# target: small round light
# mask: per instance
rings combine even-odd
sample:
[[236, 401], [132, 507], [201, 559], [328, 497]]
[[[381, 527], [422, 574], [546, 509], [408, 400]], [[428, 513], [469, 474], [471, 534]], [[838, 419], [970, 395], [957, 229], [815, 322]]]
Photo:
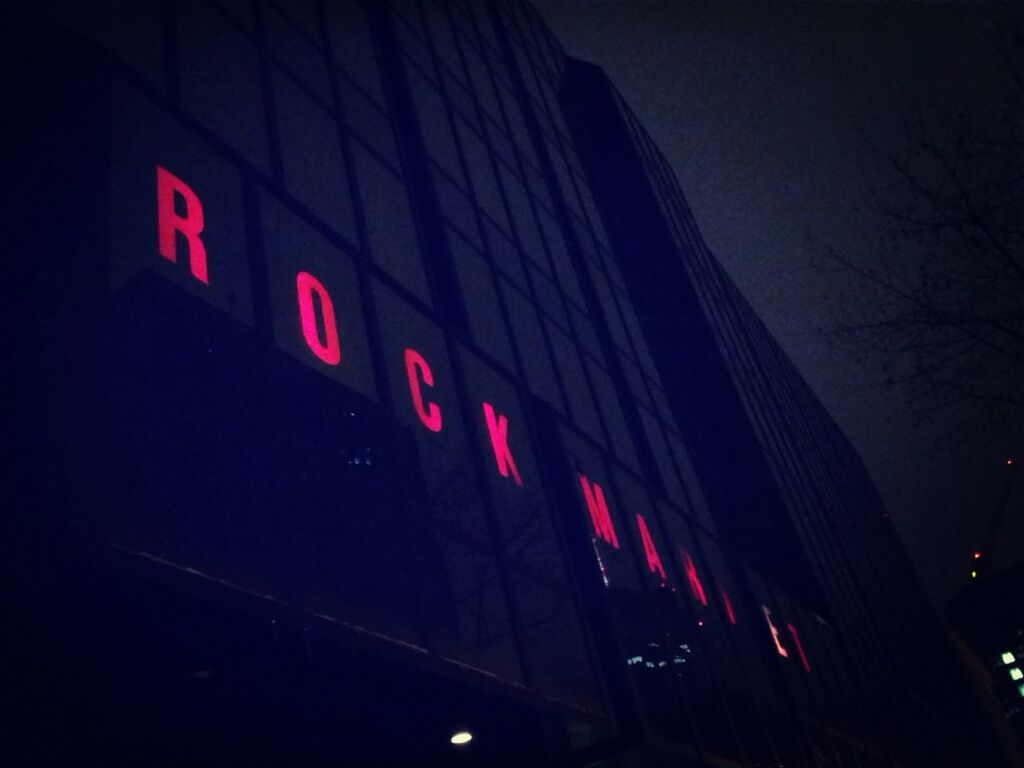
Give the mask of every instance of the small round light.
[[473, 737], [471, 733], [467, 731], [459, 731], [452, 735], [450, 739], [450, 742], [455, 745], [463, 745], [469, 743]]

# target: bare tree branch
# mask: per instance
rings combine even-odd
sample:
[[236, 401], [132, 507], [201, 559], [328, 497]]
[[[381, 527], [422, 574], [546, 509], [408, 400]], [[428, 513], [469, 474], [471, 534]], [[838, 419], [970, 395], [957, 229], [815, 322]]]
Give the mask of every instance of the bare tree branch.
[[882, 156], [888, 174], [868, 191], [868, 209], [879, 221], [877, 248], [870, 254], [843, 254], [827, 251], [833, 274], [853, 282], [852, 296], [841, 309], [842, 317], [829, 332], [833, 341], [854, 352], [883, 354], [886, 382], [905, 387], [925, 412], [966, 401], [1024, 409], [1024, 105], [1024, 37], [1017, 28], [1005, 33], [997, 52], [1005, 69], [1003, 101], [996, 110], [962, 109], [906, 120], [903, 153], [890, 152]]

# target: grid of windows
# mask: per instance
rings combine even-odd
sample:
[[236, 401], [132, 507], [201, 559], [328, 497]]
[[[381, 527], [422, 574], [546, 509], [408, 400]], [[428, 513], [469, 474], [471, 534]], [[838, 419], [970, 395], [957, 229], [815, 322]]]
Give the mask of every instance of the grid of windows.
[[[794, 519], [823, 582], [844, 605], [844, 629], [855, 647], [862, 674], [880, 686], [893, 670], [894, 651], [879, 644], [882, 625], [902, 624], [908, 632], [919, 632], [923, 622], [914, 610], [899, 611], [892, 596], [893, 585], [904, 582], [897, 571], [884, 572], [903, 558], [889, 558], [881, 570], [877, 566], [879, 558], [871, 556], [868, 542], [890, 540], [881, 528], [877, 503], [863, 497], [864, 478], [840, 480], [835, 475], [859, 463], [849, 445], [837, 444], [824, 434], [836, 428], [766, 329], [706, 248], [668, 164], [623, 100], [617, 96], [620, 111], [651, 182], [655, 195], [700, 297], [705, 313], [714, 320], [713, 328], [748, 414], [755, 426], [780, 485], [789, 489], [785, 497], [794, 505]], [[840, 462], [827, 462], [830, 454], [844, 457]], [[906, 605], [917, 605], [913, 598]]]
[[[150, 48], [111, 36], [68, 12], [61, 19], [114, 54], [119, 81], [114, 135], [112, 288], [127, 295], [143, 273], [154, 272], [248, 328], [288, 373], [266, 375], [267, 397], [283, 397], [291, 385], [310, 396], [296, 414], [313, 424], [322, 413], [351, 424], [342, 449], [322, 424], [290, 435], [289, 480], [273, 480], [315, 509], [291, 542], [254, 541], [248, 557], [292, 564], [308, 548], [315, 563], [330, 562], [333, 546], [351, 559], [322, 573], [303, 565], [289, 587], [245, 573], [245, 563], [211, 563], [218, 576], [285, 601], [291, 589], [302, 608], [494, 676], [613, 730], [591, 604], [579, 597], [578, 583], [599, 574], [623, 673], [645, 721], [661, 735], [721, 761], [795, 763], [798, 735], [784, 701], [827, 717], [828, 702], [856, 698], [850, 677], [825, 678], [820, 668], [845, 668], [837, 633], [777, 587], [727, 557], [692, 462], [559, 102], [566, 57], [533, 8], [517, 0], [234, 4], [211, 0], [169, 5], [170, 28], [130, 13], [123, 19]], [[848, 511], [864, 478], [831, 470], [817, 445], [843, 440], [703, 245], [670, 169], [623, 102], [619, 106], [681, 254], [685, 254], [744, 401], [829, 588], [853, 606], [884, 593], [884, 577], [847, 564], [871, 532]], [[849, 609], [842, 631], [865, 669], [876, 656], [871, 610]], [[344, 498], [346, 483], [387, 500], [379, 522], [359, 515], [360, 504]], [[169, 208], [145, 190], [155, 165], [171, 188]], [[582, 531], [594, 553], [590, 570], [567, 554]], [[153, 253], [150, 222], [171, 221], [165, 253]], [[342, 525], [318, 505], [319, 493], [353, 516]], [[371, 573], [375, 551], [391, 577], [379, 584]], [[205, 208], [206, 230], [194, 229], [193, 198]], [[334, 479], [331, 463], [343, 452], [346, 470]], [[185, 544], [167, 555], [191, 565]]]

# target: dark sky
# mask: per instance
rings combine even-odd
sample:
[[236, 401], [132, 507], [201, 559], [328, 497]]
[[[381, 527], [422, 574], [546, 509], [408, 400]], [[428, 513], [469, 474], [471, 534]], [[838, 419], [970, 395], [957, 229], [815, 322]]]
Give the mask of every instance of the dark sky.
[[[995, 27], [1021, 21], [1024, 6], [977, 3], [756, 4], [559, 0], [535, 2], [568, 53], [603, 67], [673, 165], [705, 239], [862, 455], [933, 599], [941, 603], [966, 583], [968, 554], [978, 543], [1002, 492], [1006, 457], [1024, 445], [1020, 416], [987, 415], [966, 406], [923, 416], [897, 391], [882, 385], [881, 360], [860, 361], [830, 344], [822, 331], [837, 320], [835, 276], [823, 268], [825, 245], [855, 256], [874, 246], [871, 215], [856, 210], [879, 167], [879, 152], [899, 149], [906, 115], [983, 99], [1001, 83], [993, 52]], [[995, 554], [1004, 565], [1024, 557], [1024, 504], [1018, 495]]]

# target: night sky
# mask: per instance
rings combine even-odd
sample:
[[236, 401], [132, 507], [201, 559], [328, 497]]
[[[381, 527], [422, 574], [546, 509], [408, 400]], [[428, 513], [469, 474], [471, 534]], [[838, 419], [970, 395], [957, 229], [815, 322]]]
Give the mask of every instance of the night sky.
[[[994, 28], [1024, 21], [1024, 5], [969, 4], [743, 4], [548, 0], [535, 3], [568, 53], [603, 67], [674, 167], [706, 241], [862, 455], [931, 597], [940, 605], [968, 582], [968, 553], [983, 540], [985, 528], [1003, 492], [1006, 456], [1021, 456], [1024, 438], [1020, 414], [984, 413], [975, 406], [959, 406], [928, 414], [901, 391], [884, 385], [881, 358], [862, 360], [830, 343], [824, 331], [836, 323], [842, 293], [824, 255], [828, 247], [854, 256], [876, 246], [870, 232], [879, 222], [863, 210], [866, 189], [879, 173], [882, 153], [900, 150], [905, 119], [914, 113], [930, 115], [956, 104], [983, 104], [994, 96], [1003, 76], [994, 59]], [[1024, 499], [1017, 493], [993, 554], [1000, 567], [1024, 558]]]

